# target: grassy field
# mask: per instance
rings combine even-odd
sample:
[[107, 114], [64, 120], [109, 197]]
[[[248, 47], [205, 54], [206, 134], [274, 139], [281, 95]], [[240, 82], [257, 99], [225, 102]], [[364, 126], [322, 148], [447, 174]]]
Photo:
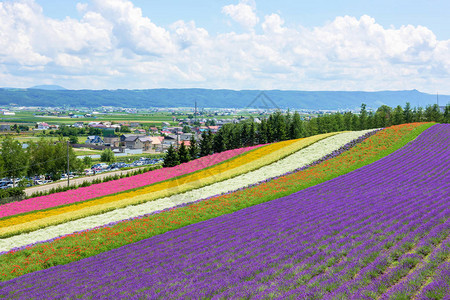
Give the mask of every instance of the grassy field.
[[[115, 122], [136, 122], [148, 124], [161, 125], [161, 122], [167, 122], [174, 126], [178, 123], [173, 121], [174, 118], [183, 119], [188, 118], [189, 113], [183, 113], [179, 115], [173, 115], [169, 112], [141, 113], [132, 114], [124, 113], [116, 113], [100, 114], [95, 117], [81, 118], [71, 118], [66, 115], [61, 117], [44, 115], [45, 116], [35, 114], [40, 112], [26, 111], [21, 111], [12, 116], [0, 116], [0, 123], [7, 122], [19, 123], [30, 126], [34, 126], [38, 122], [45, 122], [51, 124], [73, 124], [76, 122], [98, 122], [102, 121]], [[210, 119], [214, 118], [219, 119], [224, 119], [237, 118], [241, 116], [249, 117], [250, 116], [258, 117], [258, 114], [251, 114], [247, 112], [243, 112], [235, 115], [219, 116], [212, 114], [201, 115], [197, 117], [200, 119]]]
[[86, 148], [73, 148], [74, 151], [77, 156], [94, 155], [99, 155], [103, 152], [99, 150], [94, 150]]

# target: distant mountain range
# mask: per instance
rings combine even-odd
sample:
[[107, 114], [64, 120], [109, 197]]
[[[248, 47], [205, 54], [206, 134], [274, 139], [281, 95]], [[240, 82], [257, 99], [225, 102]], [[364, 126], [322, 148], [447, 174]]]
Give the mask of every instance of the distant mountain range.
[[38, 85], [30, 88], [28, 89], [32, 89], [47, 90], [68, 90], [58, 85]]
[[[196, 101], [199, 108], [275, 108], [335, 110], [340, 109], [358, 109], [363, 102], [370, 108], [376, 108], [384, 104], [393, 107], [399, 105], [404, 106], [406, 102], [410, 102], [412, 107], [436, 104], [437, 96], [420, 92], [416, 90], [402, 91], [384, 91], [374, 92], [320, 91], [244, 90], [240, 91], [230, 90], [195, 89], [157, 89], [135, 90], [67, 90], [63, 87], [44, 85], [26, 89], [0, 88], [0, 105], [8, 105], [13, 103], [20, 106], [79, 107], [91, 107], [108, 106], [138, 108], [194, 107]], [[439, 102], [442, 107], [450, 102], [450, 95], [439, 95]]]

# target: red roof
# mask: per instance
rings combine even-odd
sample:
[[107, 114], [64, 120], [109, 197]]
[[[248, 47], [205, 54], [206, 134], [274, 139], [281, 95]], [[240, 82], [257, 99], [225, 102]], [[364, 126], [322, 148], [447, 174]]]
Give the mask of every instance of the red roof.
[[[190, 146], [190, 141], [184, 141], [184, 144], [186, 146]], [[183, 141], [178, 141], [178, 143], [180, 146], [183, 142]]]

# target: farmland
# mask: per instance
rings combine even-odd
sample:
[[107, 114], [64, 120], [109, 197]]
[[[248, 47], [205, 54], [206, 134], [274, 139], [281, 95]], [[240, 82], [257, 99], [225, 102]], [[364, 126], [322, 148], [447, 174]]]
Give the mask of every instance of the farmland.
[[[210, 164], [193, 161], [167, 170], [157, 170], [116, 182], [88, 187], [84, 193], [77, 190], [46, 196], [48, 200], [31, 199], [2, 207], [0, 250], [6, 251], [0, 256], [1, 270], [0, 297], [21, 298], [55, 298], [67, 296], [86, 298], [110, 297], [119, 298], [234, 298], [383, 299], [427, 299], [441, 299], [450, 294], [448, 278], [450, 255], [449, 162], [450, 126], [445, 124], [414, 123], [395, 126], [376, 131], [370, 130], [344, 137], [346, 133], [328, 134], [278, 143], [211, 156]], [[53, 236], [48, 231], [71, 222], [86, 222], [90, 226], [78, 228], [77, 233], [62, 231]], [[77, 191], [85, 198], [68, 197]]]

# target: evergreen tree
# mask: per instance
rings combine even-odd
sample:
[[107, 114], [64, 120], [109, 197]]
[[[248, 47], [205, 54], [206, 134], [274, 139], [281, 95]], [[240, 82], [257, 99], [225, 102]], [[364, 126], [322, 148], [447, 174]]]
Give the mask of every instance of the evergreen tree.
[[360, 127], [359, 121], [359, 117], [355, 114], [353, 114], [352, 117], [352, 122], [351, 127], [352, 129], [350, 130], [358, 130]]
[[196, 141], [194, 135], [192, 135], [190, 140], [189, 155], [192, 160], [197, 158], [199, 154], [199, 149]]
[[202, 139], [200, 143], [200, 156], [206, 156], [212, 154], [213, 149], [212, 148], [212, 134], [210, 130], [208, 130], [208, 134], [205, 130], [202, 134]]
[[424, 113], [426, 121], [429, 122], [433, 121], [436, 122], [440, 122], [441, 116], [440, 109], [437, 104], [435, 104], [431, 106], [429, 105], [427, 106]]
[[367, 129], [375, 128], [376, 126], [374, 124], [374, 114], [373, 112], [369, 112], [368, 114], [367, 121]]
[[282, 112], [277, 111], [275, 114], [275, 135], [276, 133], [275, 140], [278, 141], [282, 141], [288, 139], [286, 123], [286, 118], [280, 113]]
[[257, 126], [257, 143], [260, 144], [265, 144], [268, 142], [267, 135], [267, 123], [266, 119], [261, 119], [261, 123]]
[[343, 115], [341, 113], [337, 113], [335, 114], [334, 115], [335, 123], [337, 127], [336, 126], [336, 131], [342, 131], [344, 130], [344, 126]]
[[229, 142], [229, 148], [226, 149], [235, 149], [240, 148], [242, 147], [241, 140], [241, 124], [234, 124], [231, 129], [230, 137], [231, 135], [231, 137], [228, 142]]
[[318, 131], [317, 118], [311, 118], [307, 124], [306, 132], [307, 130], [307, 136], [311, 136], [319, 134], [318, 133]]
[[326, 131], [326, 129], [324, 125], [323, 119], [321, 115], [318, 115], [316, 119], [317, 127], [317, 133], [320, 134], [325, 133]]
[[447, 104], [444, 111], [443, 118], [442, 122], [445, 123], [450, 123], [450, 104]]
[[218, 153], [222, 152], [226, 150], [226, 145], [225, 136], [223, 127], [214, 135], [213, 142], [213, 151], [214, 153]]
[[250, 146], [252, 146], [256, 144], [256, 127], [254, 122], [252, 121], [250, 124], [249, 129], [248, 142]]
[[164, 167], [172, 167], [180, 164], [179, 158], [177, 153], [171, 144], [164, 158], [163, 168]]
[[424, 114], [423, 109], [422, 107], [418, 107], [414, 115], [414, 121], [416, 122], [420, 122], [424, 121]]
[[247, 123], [242, 123], [241, 126], [240, 136], [241, 144], [244, 147], [248, 146], [248, 136], [249, 132], [248, 131], [248, 127]]
[[343, 130], [352, 130], [352, 118], [353, 114], [350, 112], [345, 112], [343, 116], [343, 122], [344, 126]]
[[233, 149], [232, 145], [233, 133], [233, 128], [237, 125], [235, 124], [224, 124], [226, 125], [222, 126], [220, 130], [222, 134], [223, 138], [223, 143], [224, 151], [227, 150]]
[[366, 104], [362, 103], [359, 117], [359, 129], [362, 130], [367, 129], [367, 115]]
[[214, 135], [210, 129], [208, 129], [208, 133], [207, 135], [209, 147], [210, 151], [209, 149], [209, 155], [214, 153], [213, 150], [213, 145]]
[[396, 125], [403, 124], [403, 119], [404, 113], [402, 107], [399, 105], [393, 110], [392, 115], [393, 125]]
[[411, 109], [411, 106], [409, 102], [406, 102], [406, 104], [403, 111], [403, 119], [405, 123], [409, 123], [413, 122], [413, 113]]
[[290, 125], [289, 131], [289, 135], [290, 139], [297, 139], [303, 137], [304, 133], [303, 123], [298, 112], [296, 110], [293, 116], [292, 121]]
[[190, 157], [189, 152], [184, 143], [184, 141], [183, 141], [180, 146], [178, 150], [178, 155], [180, 163], [185, 163], [190, 161]]

